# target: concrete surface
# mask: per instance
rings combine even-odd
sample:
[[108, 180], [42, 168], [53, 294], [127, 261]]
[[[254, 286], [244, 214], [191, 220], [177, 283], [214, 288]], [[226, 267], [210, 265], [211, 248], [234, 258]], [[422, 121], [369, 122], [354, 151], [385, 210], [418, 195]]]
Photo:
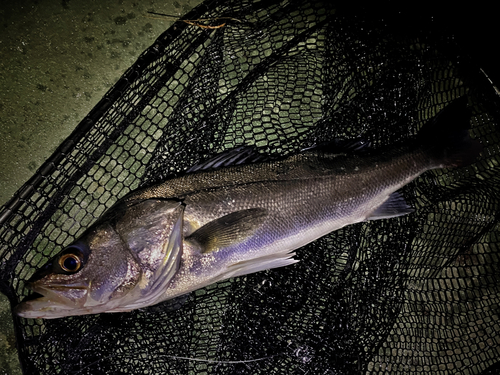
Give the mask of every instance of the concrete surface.
[[[4, 204], [33, 174], [135, 60], [173, 21], [150, 16], [147, 12], [152, 11], [181, 16], [202, 1], [196, 0], [160, 1], [115, 0], [83, 1], [65, 0], [18, 0], [0, 1], [0, 205]], [[4, 296], [0, 294], [0, 375], [20, 374], [9, 304]]]

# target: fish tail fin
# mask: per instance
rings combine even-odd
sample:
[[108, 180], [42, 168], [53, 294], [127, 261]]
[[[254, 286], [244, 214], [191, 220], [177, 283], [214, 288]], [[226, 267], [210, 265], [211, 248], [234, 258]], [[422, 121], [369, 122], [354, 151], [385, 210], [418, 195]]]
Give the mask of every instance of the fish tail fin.
[[431, 158], [431, 163], [434, 168], [451, 167], [457, 167], [469, 165], [476, 159], [483, 148], [480, 142], [471, 138], [469, 134], [471, 112], [467, 105], [467, 98], [464, 96], [454, 101], [442, 110], [427, 123], [424, 126], [417, 136], [417, 140]]

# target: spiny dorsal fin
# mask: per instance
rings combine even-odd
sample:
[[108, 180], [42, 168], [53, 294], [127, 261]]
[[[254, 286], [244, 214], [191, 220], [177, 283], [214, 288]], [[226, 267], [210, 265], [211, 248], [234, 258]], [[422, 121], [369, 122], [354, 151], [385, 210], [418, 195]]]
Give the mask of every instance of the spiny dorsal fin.
[[313, 151], [331, 154], [354, 153], [362, 153], [370, 150], [371, 143], [363, 138], [358, 138], [356, 139], [345, 140], [341, 139], [334, 139], [330, 141], [316, 143], [308, 147], [302, 149], [301, 152], [309, 151]]
[[215, 251], [235, 243], [241, 242], [255, 232], [264, 221], [268, 214], [266, 209], [260, 208], [253, 208], [234, 212], [212, 221], [206, 224], [187, 237], [186, 240], [194, 240], [200, 245], [203, 253]]
[[242, 146], [225, 151], [203, 162], [196, 164], [186, 171], [186, 173], [190, 173], [198, 171], [204, 171], [218, 169], [224, 167], [268, 161], [277, 159], [277, 157], [260, 153], [252, 146]]
[[[232, 149], [224, 151], [205, 161], [196, 164], [187, 170], [186, 173], [191, 173], [201, 171], [213, 170], [225, 167], [278, 160], [285, 158], [284, 156], [269, 155], [259, 152], [254, 146], [240, 146]], [[321, 143], [317, 143], [301, 150], [302, 152], [309, 151], [323, 152], [336, 154], [354, 152], [362, 152], [369, 149], [370, 143], [362, 138], [351, 140], [347, 140], [335, 139], [331, 141]]]

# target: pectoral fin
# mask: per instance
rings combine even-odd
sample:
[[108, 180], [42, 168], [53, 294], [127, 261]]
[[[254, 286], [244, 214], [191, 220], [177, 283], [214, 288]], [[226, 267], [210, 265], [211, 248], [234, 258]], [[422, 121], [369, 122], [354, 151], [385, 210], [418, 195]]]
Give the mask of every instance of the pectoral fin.
[[414, 209], [409, 206], [404, 199], [404, 197], [398, 192], [393, 192], [386, 201], [375, 210], [370, 215], [366, 220], [374, 220], [391, 218], [405, 215], [414, 212]]
[[186, 240], [196, 241], [200, 246], [203, 253], [208, 253], [228, 246], [235, 243], [239, 243], [251, 235], [261, 226], [268, 214], [267, 209], [257, 208], [243, 210], [234, 212], [217, 219], [206, 224], [187, 237]]

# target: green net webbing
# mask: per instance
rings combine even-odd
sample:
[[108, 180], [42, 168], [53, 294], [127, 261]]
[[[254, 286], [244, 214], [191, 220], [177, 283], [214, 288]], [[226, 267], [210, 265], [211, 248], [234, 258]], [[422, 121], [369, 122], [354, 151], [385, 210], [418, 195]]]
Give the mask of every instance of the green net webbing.
[[252, 145], [267, 154], [292, 154], [315, 142], [363, 137], [375, 148], [412, 138], [424, 123], [452, 100], [466, 94], [473, 113], [470, 133], [485, 145], [482, 155], [471, 167], [428, 172], [404, 188], [403, 194], [416, 211], [405, 217], [351, 225], [318, 240], [297, 251], [298, 264], [220, 282], [175, 300], [128, 313], [81, 316], [52, 320], [14, 319], [21, 364], [26, 374], [401, 374], [493, 374], [500, 366], [500, 228], [499, 224], [500, 182], [499, 100], [481, 72], [464, 57], [452, 40], [424, 34], [410, 36], [395, 32], [387, 22], [370, 21], [338, 10], [328, 2], [234, 0], [206, 1], [183, 18], [195, 23], [178, 22], [155, 41], [37, 172], [0, 211], [0, 288], [14, 306], [28, 293], [23, 284], [43, 263], [70, 243], [115, 202], [133, 189], [160, 181], [218, 153], [242, 145]]

